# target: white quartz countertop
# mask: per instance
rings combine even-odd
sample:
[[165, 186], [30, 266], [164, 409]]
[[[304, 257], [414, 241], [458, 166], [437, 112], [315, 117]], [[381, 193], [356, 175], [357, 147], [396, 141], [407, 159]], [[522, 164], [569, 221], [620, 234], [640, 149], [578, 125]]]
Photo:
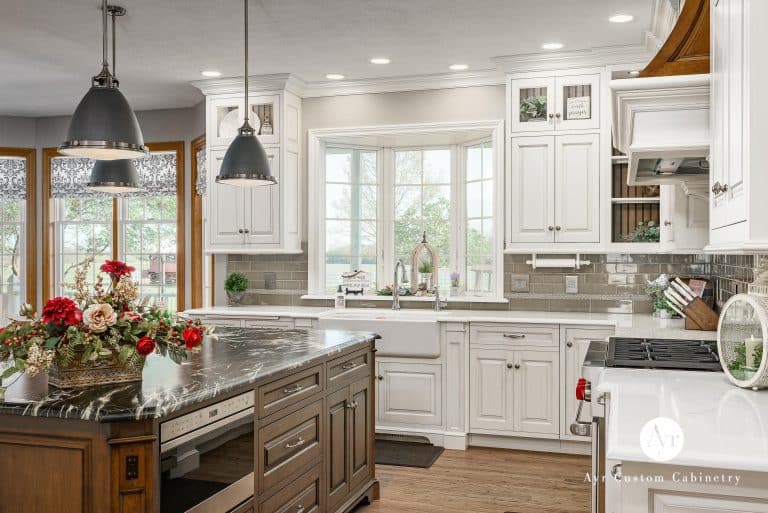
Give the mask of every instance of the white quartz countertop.
[[317, 319], [324, 317], [343, 318], [347, 316], [358, 319], [370, 313], [371, 319], [404, 320], [414, 319], [425, 320], [433, 319], [438, 322], [490, 322], [598, 326], [615, 327], [617, 336], [652, 338], [691, 339], [712, 340], [716, 339], [716, 332], [684, 330], [684, 321], [677, 319], [656, 319], [647, 314], [602, 314], [598, 313], [476, 310], [446, 310], [435, 312], [425, 309], [403, 309], [398, 311], [382, 308], [361, 308], [337, 310], [325, 307], [273, 306], [245, 306], [241, 307], [212, 307], [187, 310], [187, 314], [198, 316], [234, 317], [267, 317], [312, 318]]
[[640, 431], [648, 421], [658, 417], [667, 417], [677, 422], [682, 429], [684, 441], [682, 450], [669, 464], [710, 468], [768, 472], [768, 390], [754, 391], [733, 386], [723, 373], [695, 371], [646, 370], [633, 369], [604, 369], [597, 385], [597, 393], [609, 392], [606, 440], [606, 457], [612, 460], [657, 463], [644, 454], [640, 447]]

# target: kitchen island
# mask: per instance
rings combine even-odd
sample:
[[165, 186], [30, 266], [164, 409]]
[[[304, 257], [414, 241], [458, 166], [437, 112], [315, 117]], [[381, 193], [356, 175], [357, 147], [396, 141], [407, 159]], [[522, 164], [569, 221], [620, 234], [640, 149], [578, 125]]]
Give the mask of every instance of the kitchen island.
[[346, 512], [363, 499], [373, 500], [379, 492], [374, 472], [373, 344], [376, 337], [373, 333], [305, 329], [283, 330], [242, 328], [220, 330], [179, 366], [159, 355], [148, 358], [141, 382], [65, 390], [48, 387], [45, 378], [23, 379], [9, 388], [0, 407], [0, 477], [3, 483], [0, 513], [152, 512], [201, 511], [271, 512], [300, 510], [305, 513]]

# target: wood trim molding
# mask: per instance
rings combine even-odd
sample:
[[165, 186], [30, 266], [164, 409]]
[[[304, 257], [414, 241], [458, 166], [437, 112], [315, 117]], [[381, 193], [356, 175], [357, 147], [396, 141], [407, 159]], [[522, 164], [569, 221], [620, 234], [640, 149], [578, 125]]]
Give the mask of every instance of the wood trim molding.
[[150, 143], [146, 144], [150, 152], [176, 152], [177, 158], [177, 273], [177, 310], [181, 311], [185, 310], [186, 247], [185, 216], [186, 211], [185, 206], [185, 154], [183, 141], [174, 141], [170, 142]]
[[32, 148], [20, 148], [0, 147], [0, 155], [4, 156], [19, 157], [26, 159], [26, 197], [25, 220], [25, 274], [24, 278], [25, 302], [37, 306], [37, 195], [37, 181], [36, 150]]
[[199, 308], [203, 306], [203, 292], [204, 288], [203, 267], [205, 257], [203, 245], [203, 198], [198, 194], [196, 185], [199, 175], [199, 170], [197, 164], [197, 153], [206, 148], [206, 138], [204, 134], [190, 141], [190, 154], [191, 176], [190, 186], [191, 210], [190, 214], [191, 230], [191, 246], [190, 250], [191, 280], [191, 308]]
[[58, 156], [64, 156], [55, 148], [43, 148], [42, 152], [41, 201], [41, 216], [42, 242], [41, 246], [42, 256], [41, 274], [42, 278], [42, 305], [54, 296], [54, 278], [53, 274], [54, 256], [54, 244], [53, 242], [54, 232], [52, 224], [51, 169], [52, 159]]
[[673, 29], [659, 51], [640, 74], [641, 77], [646, 77], [710, 73], [710, 11], [709, 0], [687, 0]]

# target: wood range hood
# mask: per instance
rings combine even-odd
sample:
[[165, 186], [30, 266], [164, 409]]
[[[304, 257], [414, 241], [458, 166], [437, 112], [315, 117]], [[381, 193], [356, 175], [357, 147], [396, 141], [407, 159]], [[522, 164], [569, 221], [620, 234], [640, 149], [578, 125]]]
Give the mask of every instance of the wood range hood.
[[709, 181], [708, 161], [710, 142], [709, 125], [710, 93], [709, 58], [709, 0], [686, 0], [674, 27], [656, 55], [640, 74], [639, 78], [611, 80], [614, 147], [627, 155], [629, 163], [628, 185], [677, 184], [689, 188], [702, 189]]

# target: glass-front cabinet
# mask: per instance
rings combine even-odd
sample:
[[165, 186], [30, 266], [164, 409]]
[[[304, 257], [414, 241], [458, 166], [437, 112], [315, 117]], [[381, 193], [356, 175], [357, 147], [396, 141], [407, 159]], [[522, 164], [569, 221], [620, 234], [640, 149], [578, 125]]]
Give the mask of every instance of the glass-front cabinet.
[[[226, 146], [233, 140], [242, 124], [244, 117], [241, 112], [243, 102], [242, 97], [234, 96], [212, 100], [210, 124], [208, 133], [213, 135], [210, 146]], [[255, 130], [262, 144], [279, 144], [278, 115], [279, 95], [265, 95], [263, 96], [250, 96], [249, 101], [249, 122]]]
[[511, 132], [534, 132], [585, 129], [598, 129], [600, 124], [599, 103], [599, 92], [600, 74], [595, 74], [567, 76], [513, 79], [511, 83]]

